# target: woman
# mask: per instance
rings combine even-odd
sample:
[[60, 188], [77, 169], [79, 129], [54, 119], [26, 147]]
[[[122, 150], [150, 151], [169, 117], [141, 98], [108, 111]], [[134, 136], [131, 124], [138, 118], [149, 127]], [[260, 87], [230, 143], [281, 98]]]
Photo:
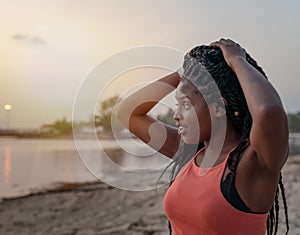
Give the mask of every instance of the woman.
[[[267, 229], [268, 234], [276, 234], [278, 225], [278, 194], [281, 189], [285, 209], [287, 228], [288, 232], [287, 209], [281, 175], [281, 170], [288, 156], [288, 127], [286, 115], [279, 96], [271, 84], [267, 81], [266, 76], [262, 70], [252, 58], [236, 43], [229, 39], [222, 39], [207, 46], [200, 46], [193, 49], [185, 56], [182, 73], [176, 72], [166, 76], [141, 89], [122, 101], [118, 106], [116, 110], [117, 117], [129, 130], [146, 143], [155, 148], [159, 147], [158, 151], [167, 156], [174, 159], [170, 186], [165, 196], [164, 205], [166, 214], [170, 222], [169, 227], [175, 235], [217, 234], [228, 235], [252, 234], [263, 235]], [[178, 107], [174, 116], [178, 129], [162, 124], [148, 115], [149, 111], [164, 97], [176, 88], [176, 98], [178, 102]], [[159, 145], [157, 140], [164, 131], [164, 143]], [[215, 147], [218, 142], [220, 149], [218, 155], [213, 155]], [[204, 175], [198, 174], [202, 170], [206, 170]], [[221, 130], [226, 122], [225, 133]]]

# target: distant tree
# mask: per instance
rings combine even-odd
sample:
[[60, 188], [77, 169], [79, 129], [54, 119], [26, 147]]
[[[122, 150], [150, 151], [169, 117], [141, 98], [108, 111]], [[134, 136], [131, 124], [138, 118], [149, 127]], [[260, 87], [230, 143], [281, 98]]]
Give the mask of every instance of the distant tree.
[[169, 108], [168, 112], [166, 114], [162, 115], [161, 114], [157, 116], [157, 119], [164, 123], [168, 124], [168, 125], [176, 127], [176, 125], [173, 117], [174, 115], [174, 111], [173, 113], [172, 109]]
[[[293, 113], [295, 114], [289, 113], [287, 114], [289, 126], [289, 131], [292, 132], [300, 132], [300, 111], [296, 113]], [[167, 124], [172, 126], [176, 126], [173, 117], [174, 113], [170, 108], [167, 113], [163, 115], [161, 114], [157, 116], [157, 119]]]
[[288, 114], [287, 117], [288, 115], [289, 131], [292, 132], [300, 132], [300, 112], [298, 112], [294, 114], [288, 113]]
[[105, 100], [100, 103], [99, 115], [95, 115], [95, 126], [102, 126], [105, 131], [107, 132], [111, 132], [112, 131], [112, 127], [111, 124], [113, 117], [114, 119], [113, 109], [117, 102], [119, 98], [118, 96], [114, 96]]
[[71, 134], [72, 132], [72, 123], [66, 120], [66, 118], [63, 118], [63, 119], [55, 121], [52, 126], [56, 130], [61, 134]]

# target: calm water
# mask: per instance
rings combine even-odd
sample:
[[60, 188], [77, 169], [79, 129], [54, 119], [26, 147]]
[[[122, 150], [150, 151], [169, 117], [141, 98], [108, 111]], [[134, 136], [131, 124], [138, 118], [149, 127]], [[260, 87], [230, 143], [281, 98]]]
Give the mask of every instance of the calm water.
[[[101, 142], [101, 148], [97, 140], [82, 139], [77, 144], [80, 150], [80, 155], [72, 139], [57, 140], [47, 139], [28, 139], [0, 138], [0, 197], [9, 197], [22, 195], [48, 187], [60, 182], [85, 182], [98, 180], [90, 171], [90, 170], [99, 177], [108, 177], [118, 180], [123, 176], [113, 172], [111, 165], [115, 165], [118, 169], [122, 168], [130, 170], [146, 171], [148, 169], [156, 169], [168, 164], [169, 160], [157, 154], [152, 156], [146, 156], [142, 157], [129, 155], [126, 151], [133, 151], [136, 154], [147, 155], [147, 151], [151, 151], [140, 143], [134, 144], [127, 140], [120, 141], [124, 149], [125, 145], [126, 152], [117, 148], [115, 142], [107, 140]], [[106, 152], [109, 158], [105, 157], [102, 148], [108, 149]]]

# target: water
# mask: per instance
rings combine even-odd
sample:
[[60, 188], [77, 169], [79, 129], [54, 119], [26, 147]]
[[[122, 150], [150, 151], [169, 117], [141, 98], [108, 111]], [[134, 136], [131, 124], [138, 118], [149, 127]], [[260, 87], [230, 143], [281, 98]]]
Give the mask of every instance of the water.
[[[82, 161], [74, 143], [73, 139], [30, 139], [0, 138], [0, 197], [14, 197], [23, 195], [49, 187], [60, 182], [89, 182], [98, 180], [91, 172], [90, 170], [99, 177], [106, 180], [108, 176], [109, 178], [119, 182], [123, 177], [121, 173], [117, 174], [113, 173], [109, 174], [111, 167], [108, 165], [113, 161], [116, 167], [131, 170], [147, 171], [147, 169], [158, 169], [167, 164], [169, 160], [159, 155], [148, 157], [131, 156], [123, 150], [119, 148], [115, 142], [109, 140], [101, 141], [101, 149], [99, 148], [99, 144], [97, 140], [83, 139], [76, 144], [80, 147], [80, 152], [84, 161]], [[135, 145], [127, 139], [121, 141], [123, 146], [127, 146], [127, 150], [142, 153], [149, 150], [145, 149], [146, 147], [139, 144]], [[106, 152], [109, 158], [105, 157], [102, 148], [108, 149]]]
[[[58, 182], [88, 182], [98, 180], [89, 170], [81, 159], [72, 139], [59, 140], [45, 139], [26, 139], [0, 138], [0, 197], [15, 197], [28, 194], [33, 191], [37, 191], [49, 187]], [[290, 230], [292, 234], [300, 234], [299, 217], [300, 213], [299, 210], [300, 186], [299, 182], [300, 176], [300, 155], [294, 155], [289, 158], [287, 163], [283, 169], [283, 177], [289, 210]], [[160, 167], [169, 163], [169, 159], [163, 158], [159, 155], [151, 157], [133, 157], [118, 149], [115, 142], [107, 140], [102, 142], [103, 146], [110, 149], [110, 158], [120, 166], [129, 169], [137, 169], [142, 170]], [[106, 162], [100, 157], [101, 153], [98, 142], [94, 140], [83, 139], [78, 142], [81, 147], [81, 152], [85, 153], [84, 159], [85, 163], [99, 175], [108, 176], [119, 182], [123, 180], [123, 174], [109, 174]], [[138, 143], [134, 144], [127, 140], [122, 140], [122, 145], [127, 146], [127, 150], [134, 151], [143, 155], [149, 150]], [[281, 209], [281, 218], [282, 222], [279, 225], [279, 234], [284, 234], [285, 229], [284, 214]], [[155, 175], [154, 181], [158, 178]]]

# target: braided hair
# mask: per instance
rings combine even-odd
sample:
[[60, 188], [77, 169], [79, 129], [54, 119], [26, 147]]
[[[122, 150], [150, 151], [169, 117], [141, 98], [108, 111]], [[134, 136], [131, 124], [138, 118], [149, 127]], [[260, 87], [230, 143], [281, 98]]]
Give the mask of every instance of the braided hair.
[[[221, 96], [227, 101], [228, 105], [225, 106], [227, 116], [231, 121], [241, 137], [237, 146], [229, 155], [227, 163], [229, 173], [234, 175], [242, 153], [249, 144], [249, 137], [252, 124], [252, 118], [246, 102], [246, 100], [240, 84], [235, 74], [227, 64], [220, 48], [212, 46], [197, 46], [185, 55], [183, 66], [183, 77], [195, 77], [193, 81], [197, 85], [208, 87], [209, 94], [201, 91], [203, 95], [208, 96], [207, 102], [219, 102], [220, 98], [215, 91], [217, 89], [221, 92]], [[273, 205], [269, 212], [267, 220], [267, 235], [277, 234], [279, 211], [279, 191], [281, 191], [281, 195], [283, 202], [286, 221], [287, 234], [289, 230], [287, 207], [283, 182], [281, 172], [277, 188]], [[170, 176], [170, 186], [180, 170], [194, 155], [198, 151], [204, 146], [203, 141], [197, 145], [186, 144], [182, 143], [175, 159], [167, 168], [173, 165]], [[246, 60], [255, 68], [267, 79], [266, 75], [262, 69], [250, 55], [246, 52]], [[217, 87], [214, 88], [206, 78], [207, 76], [207, 71]], [[192, 60], [196, 61], [202, 66], [193, 66]], [[204, 69], [203, 71], [199, 71], [194, 67], [199, 67]], [[172, 229], [169, 221], [169, 227], [170, 235]]]

